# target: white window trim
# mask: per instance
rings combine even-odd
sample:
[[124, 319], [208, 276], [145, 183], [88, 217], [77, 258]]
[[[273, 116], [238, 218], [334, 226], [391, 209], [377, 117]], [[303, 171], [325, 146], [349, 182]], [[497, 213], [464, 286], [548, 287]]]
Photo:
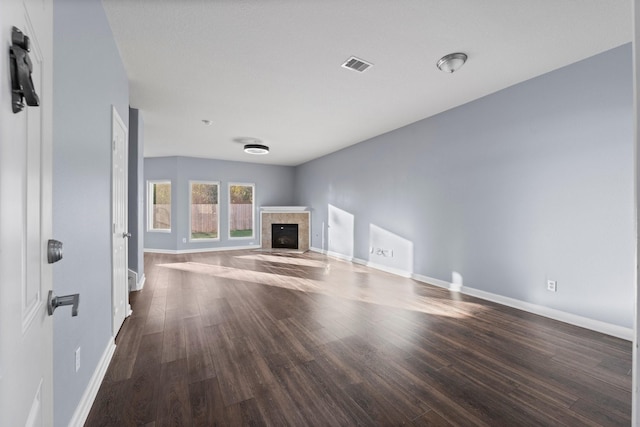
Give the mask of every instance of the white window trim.
[[[228, 231], [227, 236], [229, 240], [252, 240], [256, 238], [256, 223], [255, 219], [256, 193], [256, 187], [255, 183], [229, 182], [227, 189], [227, 206], [228, 216], [227, 227]], [[231, 236], [231, 194], [230, 187], [233, 186], [247, 186], [252, 187], [252, 210], [251, 208], [252, 216], [252, 236], [234, 237]]]
[[[220, 213], [221, 209], [220, 204], [220, 181], [212, 181], [190, 180], [189, 183], [189, 227], [188, 242], [211, 242], [220, 241]], [[217, 223], [218, 237], [214, 238], [192, 238], [192, 184], [200, 184], [217, 185], [218, 189], [218, 212], [216, 217]]]
[[[171, 180], [148, 180], [147, 183], [147, 232], [164, 233], [172, 233], [173, 212], [172, 214], [173, 204], [173, 186]], [[152, 198], [151, 196], [152, 192], [151, 187], [158, 184], [169, 184], [171, 187], [171, 194], [170, 217], [170, 229], [156, 229], [152, 227], [153, 221], [153, 211]]]

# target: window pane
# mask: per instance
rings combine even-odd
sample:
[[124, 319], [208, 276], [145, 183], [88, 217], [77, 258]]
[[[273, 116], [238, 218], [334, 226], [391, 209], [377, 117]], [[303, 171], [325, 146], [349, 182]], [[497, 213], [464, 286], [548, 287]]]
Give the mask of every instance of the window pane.
[[218, 187], [217, 183], [199, 183], [191, 182], [191, 239], [218, 239], [219, 220]]
[[253, 231], [254, 225], [254, 219], [253, 215], [254, 209], [253, 205], [254, 201], [254, 184], [247, 185], [235, 184], [229, 186], [229, 197], [230, 203], [229, 216], [230, 220], [229, 229], [229, 234], [231, 238], [252, 238], [254, 235]]
[[171, 227], [171, 182], [163, 182], [161, 183], [150, 183], [149, 188], [149, 218], [150, 230], [157, 230], [170, 231]]

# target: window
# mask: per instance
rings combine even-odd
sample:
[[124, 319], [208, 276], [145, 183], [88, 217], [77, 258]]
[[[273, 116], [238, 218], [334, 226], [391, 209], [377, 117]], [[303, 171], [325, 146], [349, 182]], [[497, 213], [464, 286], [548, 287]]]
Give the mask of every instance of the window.
[[147, 227], [148, 231], [152, 231], [171, 232], [171, 181], [149, 181], [147, 198], [148, 202], [148, 220]]
[[229, 238], [254, 238], [254, 196], [255, 184], [229, 184]]
[[215, 240], [219, 239], [219, 207], [218, 198], [219, 184], [216, 182], [202, 182], [190, 181], [190, 240]]

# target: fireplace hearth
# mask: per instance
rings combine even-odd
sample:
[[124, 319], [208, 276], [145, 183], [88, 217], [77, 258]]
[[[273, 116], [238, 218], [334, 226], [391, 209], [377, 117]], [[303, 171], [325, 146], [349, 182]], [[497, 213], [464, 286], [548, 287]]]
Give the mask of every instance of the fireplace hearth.
[[298, 224], [272, 224], [272, 248], [294, 249], [298, 249]]

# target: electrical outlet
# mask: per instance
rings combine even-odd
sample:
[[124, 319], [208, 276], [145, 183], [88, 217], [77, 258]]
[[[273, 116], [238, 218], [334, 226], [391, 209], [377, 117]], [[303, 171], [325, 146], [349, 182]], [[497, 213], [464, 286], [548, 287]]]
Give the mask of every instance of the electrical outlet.
[[81, 349], [79, 346], [75, 351], [75, 371], [78, 372], [80, 368], [81, 362]]
[[551, 292], [556, 292], [557, 290], [557, 282], [554, 280], [547, 280], [547, 290]]
[[184, 243], [188, 242], [187, 241], [186, 237], [182, 239], [182, 242]]
[[379, 256], [386, 257], [393, 257], [393, 251], [392, 249], [376, 248], [375, 249], [375, 254]]

